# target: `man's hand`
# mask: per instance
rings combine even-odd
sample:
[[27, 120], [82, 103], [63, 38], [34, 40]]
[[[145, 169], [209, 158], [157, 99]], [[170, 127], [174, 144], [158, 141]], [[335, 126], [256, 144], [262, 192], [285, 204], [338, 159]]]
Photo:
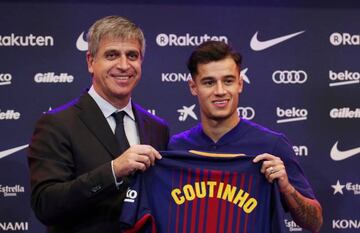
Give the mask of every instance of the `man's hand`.
[[113, 162], [113, 166], [116, 177], [121, 177], [129, 175], [133, 173], [138, 170], [144, 171], [151, 166], [155, 164], [155, 159], [161, 159], [161, 155], [152, 146], [146, 145], [133, 145], [117, 158]]

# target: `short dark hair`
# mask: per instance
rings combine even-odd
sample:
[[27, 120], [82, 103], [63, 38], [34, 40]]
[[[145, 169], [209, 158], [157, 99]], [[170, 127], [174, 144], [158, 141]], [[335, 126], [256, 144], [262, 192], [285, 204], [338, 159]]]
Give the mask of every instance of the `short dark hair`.
[[228, 57], [232, 58], [240, 71], [240, 67], [242, 59], [241, 54], [236, 51], [228, 44], [224, 42], [220, 41], [206, 41], [198, 46], [192, 53], [188, 59], [187, 66], [193, 78], [197, 74], [198, 70], [197, 69], [199, 64], [206, 64], [214, 61], [218, 61], [224, 59]]

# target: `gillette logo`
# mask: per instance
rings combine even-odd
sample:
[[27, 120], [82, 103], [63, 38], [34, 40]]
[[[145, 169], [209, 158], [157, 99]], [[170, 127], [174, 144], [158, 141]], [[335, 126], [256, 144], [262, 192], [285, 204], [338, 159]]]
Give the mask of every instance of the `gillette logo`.
[[349, 33], [341, 33], [335, 32], [331, 34], [329, 40], [330, 38], [330, 43], [335, 46], [346, 45], [360, 45], [360, 35], [352, 35]]
[[330, 110], [330, 117], [334, 119], [345, 118], [349, 119], [360, 118], [360, 108], [355, 108], [357, 109], [352, 110], [348, 107], [343, 107], [345, 108], [334, 108]]
[[7, 110], [4, 112], [1, 111], [1, 108], [0, 111], [0, 120], [16, 120], [20, 119], [21, 114], [20, 113], [13, 110]]
[[228, 38], [225, 36], [210, 36], [206, 34], [205, 34], [201, 36], [194, 36], [187, 33], [184, 35], [168, 34], [162, 33], [157, 35], [156, 40], [157, 45], [162, 47], [167, 46], [197, 46], [204, 42], [209, 40], [218, 41], [222, 41], [226, 43], [228, 43]]
[[34, 79], [35, 82], [38, 83], [71, 83], [74, 81], [74, 77], [71, 75], [66, 74], [68, 73], [62, 73], [59, 75], [55, 75], [55, 73], [53, 72], [48, 72], [46, 73], [39, 73], [35, 74]]
[[12, 76], [11, 74], [7, 73], [3, 74], [5, 73], [0, 73], [0, 86], [3, 85], [9, 85], [11, 84]]
[[279, 107], [276, 108], [276, 113], [279, 118], [283, 118], [277, 120], [277, 123], [286, 123], [290, 122], [307, 120], [308, 111], [305, 109], [297, 109], [294, 107], [293, 107], [289, 109], [282, 109]]

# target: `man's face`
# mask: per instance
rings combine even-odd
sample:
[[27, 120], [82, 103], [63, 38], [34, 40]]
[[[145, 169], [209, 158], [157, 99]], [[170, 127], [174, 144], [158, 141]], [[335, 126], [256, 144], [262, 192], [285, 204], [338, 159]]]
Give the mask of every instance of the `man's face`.
[[141, 78], [141, 71], [142, 57], [140, 52], [141, 50], [139, 42], [134, 39], [122, 40], [124, 39], [116, 39], [105, 37], [100, 41], [98, 50], [94, 58], [88, 52], [87, 57], [88, 68], [89, 72], [93, 74], [93, 85], [97, 93], [116, 107], [120, 108], [125, 106], [128, 102], [131, 96], [132, 91]]
[[190, 88], [193, 95], [198, 97], [202, 120], [213, 120], [217, 121], [228, 120], [233, 123], [238, 121], [238, 115], [237, 111], [239, 95], [242, 91], [243, 83], [240, 77], [240, 72], [236, 64], [232, 58], [225, 58], [225, 59], [204, 64], [199, 64], [197, 68], [198, 72], [194, 80], [190, 80], [189, 83]]

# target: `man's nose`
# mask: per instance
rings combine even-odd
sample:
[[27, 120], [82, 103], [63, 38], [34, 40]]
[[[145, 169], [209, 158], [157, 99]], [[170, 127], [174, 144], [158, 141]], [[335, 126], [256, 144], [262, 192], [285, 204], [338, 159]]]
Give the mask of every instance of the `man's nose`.
[[126, 56], [122, 56], [118, 58], [117, 63], [117, 68], [123, 70], [125, 70], [129, 68], [129, 64], [128, 60]]
[[225, 91], [223, 83], [220, 81], [219, 80], [216, 84], [215, 89], [215, 94], [220, 95], [226, 94], [225, 93]]

